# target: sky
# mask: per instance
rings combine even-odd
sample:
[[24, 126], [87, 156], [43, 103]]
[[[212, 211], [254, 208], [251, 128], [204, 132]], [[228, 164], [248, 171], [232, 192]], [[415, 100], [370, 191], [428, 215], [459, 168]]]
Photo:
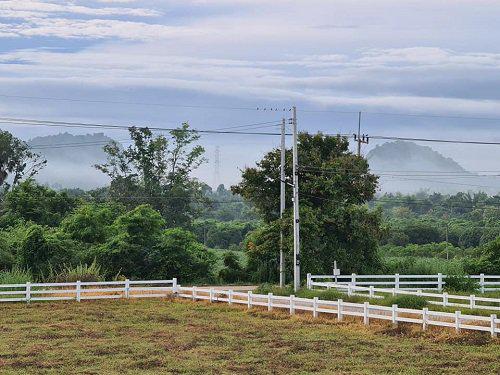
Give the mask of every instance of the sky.
[[[196, 129], [213, 129], [267, 122], [259, 131], [278, 131], [276, 124], [290, 112], [261, 110], [255, 108], [286, 108], [297, 105], [299, 130], [351, 134], [357, 130], [358, 112], [362, 111], [362, 132], [373, 135], [500, 141], [498, 126], [500, 119], [500, 2], [491, 0], [363, 0], [274, 0], [209, 0], [158, 1], [136, 0], [44, 1], [0, 0], [0, 116], [60, 121], [79, 121], [124, 125], [176, 126], [187, 120]], [[265, 152], [279, 144], [279, 138], [267, 136], [207, 135], [200, 140], [207, 150], [207, 162], [196, 174], [210, 184], [217, 182], [232, 184], [239, 180], [239, 169], [253, 165]], [[433, 148], [470, 170], [498, 170], [500, 147], [432, 144]], [[0, 124], [23, 139], [65, 131], [81, 134], [89, 130]], [[220, 180], [214, 181], [214, 153], [219, 145], [221, 158]], [[126, 132], [106, 130], [107, 134], [117, 139], [126, 138]], [[365, 154], [379, 142], [374, 140], [362, 149]]]

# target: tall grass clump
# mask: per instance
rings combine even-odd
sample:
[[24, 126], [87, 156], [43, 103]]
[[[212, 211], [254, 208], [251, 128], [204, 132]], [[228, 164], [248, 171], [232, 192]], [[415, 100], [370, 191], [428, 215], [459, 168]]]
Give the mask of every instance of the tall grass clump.
[[399, 305], [397, 306], [401, 308], [416, 309], [420, 310], [428, 305], [428, 303], [423, 297], [412, 295], [401, 295], [399, 296], [390, 296], [383, 298], [385, 299], [380, 300], [379, 304], [386, 306]]
[[78, 281], [87, 282], [103, 281], [105, 273], [99, 265], [94, 260], [90, 265], [86, 264], [80, 264], [76, 266], [64, 266], [59, 272], [55, 272], [52, 270], [47, 278], [49, 281], [58, 282], [74, 282]]
[[6, 271], [0, 271], [0, 284], [23, 284], [27, 282], [31, 282], [34, 281], [30, 270], [23, 269], [15, 267], [10, 270]]
[[471, 278], [466, 275], [446, 275], [444, 290], [448, 292], [458, 292], [456, 293], [465, 292], [476, 292], [479, 288], [479, 284], [476, 280]]

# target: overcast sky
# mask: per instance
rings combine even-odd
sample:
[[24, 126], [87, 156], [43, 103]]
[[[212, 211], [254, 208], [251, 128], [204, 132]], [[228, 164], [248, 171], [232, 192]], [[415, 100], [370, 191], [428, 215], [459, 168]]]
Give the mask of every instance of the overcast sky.
[[[294, 0], [222, 0], [144, 1], [122, 0], [68, 1], [14, 1], [0, 1], [0, 116], [58, 120], [165, 126], [171, 126], [187, 120], [195, 128], [212, 129], [266, 121], [279, 121], [283, 113], [169, 106], [173, 105], [227, 107], [286, 107], [297, 104], [300, 130], [351, 133], [357, 128], [357, 115], [349, 112], [363, 111], [363, 132], [380, 135], [500, 140], [497, 120], [402, 116], [390, 115], [386, 113], [500, 118], [500, 2], [491, 0], [364, 0]], [[273, 137], [203, 136], [209, 159], [213, 159], [215, 146], [220, 145], [222, 183], [235, 183], [239, 176], [238, 168], [251, 164], [279, 140]], [[455, 159], [467, 169], [498, 169], [499, 147], [442, 145], [431, 144], [433, 148]], [[57, 133], [60, 129], [1, 125], [23, 138]], [[116, 102], [102, 103], [30, 99], [25, 97], [65, 98]], [[213, 166], [208, 162], [199, 172], [200, 177], [212, 184]], [[126, 133], [108, 130], [109, 135], [122, 140]]]

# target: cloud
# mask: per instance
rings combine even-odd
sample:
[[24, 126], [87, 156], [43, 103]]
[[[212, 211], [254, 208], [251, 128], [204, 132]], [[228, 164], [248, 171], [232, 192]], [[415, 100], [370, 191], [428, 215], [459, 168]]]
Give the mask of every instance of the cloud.
[[8, 18], [30, 18], [35, 15], [38, 17], [47, 17], [54, 14], [63, 13], [68, 13], [77, 15], [96, 16], [128, 16], [149, 17], [161, 15], [161, 12], [155, 10], [142, 8], [105, 7], [96, 8], [77, 5], [70, 3], [62, 4], [54, 2], [33, 1], [25, 0], [21, 1], [13, 0], [5, 0], [0, 3], [1, 17]]

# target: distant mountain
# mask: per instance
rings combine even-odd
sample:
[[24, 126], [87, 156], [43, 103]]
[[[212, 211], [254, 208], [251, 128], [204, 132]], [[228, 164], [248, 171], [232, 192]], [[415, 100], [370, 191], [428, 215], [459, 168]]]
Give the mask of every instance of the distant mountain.
[[103, 146], [112, 141], [112, 138], [108, 137], [102, 133], [98, 133], [82, 135], [74, 135], [67, 133], [62, 133], [55, 135], [38, 137], [31, 139], [28, 143], [34, 151], [44, 156], [47, 160], [47, 165], [36, 177], [37, 181], [55, 188], [66, 188], [79, 187], [85, 189], [95, 188], [109, 183], [109, 179], [102, 173], [96, 170], [92, 165], [104, 162], [106, 159], [106, 155], [103, 150]]
[[497, 194], [500, 190], [500, 183], [497, 178], [480, 176], [467, 171], [453, 159], [446, 157], [429, 147], [418, 145], [412, 142], [396, 141], [378, 145], [372, 150], [367, 155], [371, 170], [380, 176], [379, 189], [383, 192], [394, 192], [411, 193], [421, 191], [448, 193], [454, 193], [460, 191], [483, 191]]

